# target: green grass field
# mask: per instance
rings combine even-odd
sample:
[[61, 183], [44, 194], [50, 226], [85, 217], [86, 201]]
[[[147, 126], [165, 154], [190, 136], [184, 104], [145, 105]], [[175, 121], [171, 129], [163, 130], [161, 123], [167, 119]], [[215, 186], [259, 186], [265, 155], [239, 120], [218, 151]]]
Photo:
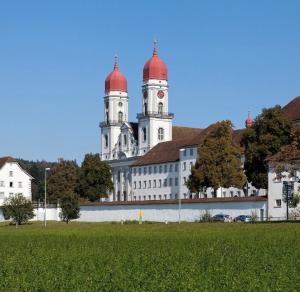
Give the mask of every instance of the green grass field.
[[61, 290], [72, 291], [221, 291], [300, 291], [300, 224], [184, 224], [155, 224], [131, 225], [87, 223], [50, 223], [46, 230], [39, 222], [17, 228], [6, 225], [0, 225], [0, 246], [1, 250], [0, 277], [0, 291], [57, 291]]

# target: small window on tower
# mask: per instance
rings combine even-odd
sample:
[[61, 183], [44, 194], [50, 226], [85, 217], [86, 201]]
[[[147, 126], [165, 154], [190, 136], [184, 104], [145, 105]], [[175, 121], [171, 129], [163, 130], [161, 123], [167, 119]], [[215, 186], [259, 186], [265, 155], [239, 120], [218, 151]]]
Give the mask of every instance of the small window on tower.
[[158, 113], [161, 114], [163, 113], [163, 103], [160, 102], [158, 105]]
[[162, 141], [163, 139], [164, 141], [164, 129], [163, 128], [159, 128], [158, 131], [158, 140]]
[[123, 112], [119, 111], [118, 116], [118, 122], [121, 123], [123, 122]]
[[104, 145], [106, 149], [108, 146], [108, 136], [107, 133], [104, 137]]
[[146, 134], [146, 128], [144, 128], [146, 127], [142, 128], [143, 139], [144, 143], [146, 140], [146, 138], [147, 134], [146, 136], [147, 132]]

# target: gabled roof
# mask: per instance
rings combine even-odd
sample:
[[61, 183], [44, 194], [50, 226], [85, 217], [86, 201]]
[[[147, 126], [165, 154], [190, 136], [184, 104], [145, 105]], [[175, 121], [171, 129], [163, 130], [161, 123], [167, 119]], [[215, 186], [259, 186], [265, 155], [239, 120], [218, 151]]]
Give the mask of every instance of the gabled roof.
[[300, 120], [300, 96], [299, 96], [295, 98], [285, 106], [284, 106], [282, 110], [286, 117], [293, 121], [295, 121]]
[[13, 157], [7, 156], [5, 157], [0, 157], [0, 169], [7, 163], [12, 162], [16, 162], [16, 161]]
[[[177, 132], [177, 139], [170, 141], [159, 143], [148, 152], [137, 160], [132, 166], [140, 166], [152, 164], [157, 164], [161, 163], [174, 162], [179, 160], [179, 149], [192, 146], [197, 146], [202, 144], [206, 136], [212, 131], [213, 125], [211, 125], [205, 129], [200, 129], [181, 127], [175, 127]], [[244, 129], [241, 129], [233, 131], [233, 139], [235, 143], [239, 145]]]

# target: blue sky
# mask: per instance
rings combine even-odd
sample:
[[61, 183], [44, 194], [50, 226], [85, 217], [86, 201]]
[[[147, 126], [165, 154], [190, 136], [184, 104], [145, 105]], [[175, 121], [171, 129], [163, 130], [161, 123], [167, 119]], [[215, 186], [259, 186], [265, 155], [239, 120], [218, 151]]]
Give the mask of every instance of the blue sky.
[[34, 1], [12, 1], [0, 1], [0, 99], [1, 103], [0, 126], [0, 156], [9, 155], [26, 159], [43, 159], [55, 161], [59, 158], [82, 160], [85, 153], [99, 152], [100, 136], [99, 122], [103, 120], [103, 99], [104, 79], [112, 69], [115, 51], [119, 55], [120, 69], [127, 76], [130, 99], [130, 119], [134, 121], [141, 107], [141, 86], [143, 65], [151, 55], [153, 37], [158, 40], [159, 55], [168, 64], [170, 92], [170, 111], [175, 113], [174, 124], [195, 127], [205, 127], [218, 120], [231, 119], [237, 128], [243, 127], [248, 109], [254, 117], [264, 108], [278, 104], [283, 105], [300, 93], [300, 22], [299, 17], [300, 1], [268, 1], [264, 0], [250, 1], [158, 1], [134, 0], [128, 1], [68, 1], [64, 0]]

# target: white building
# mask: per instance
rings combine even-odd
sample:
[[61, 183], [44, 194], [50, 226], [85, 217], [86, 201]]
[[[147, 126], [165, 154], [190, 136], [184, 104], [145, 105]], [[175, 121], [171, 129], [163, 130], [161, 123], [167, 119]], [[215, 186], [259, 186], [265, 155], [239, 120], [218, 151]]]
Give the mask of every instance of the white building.
[[2, 157], [0, 160], [0, 205], [2, 205], [5, 200], [11, 195], [19, 193], [25, 197], [30, 200], [32, 199], [31, 194], [31, 181], [33, 178], [24, 170], [20, 166], [14, 158], [10, 157]]
[[[112, 168], [114, 189], [108, 200], [115, 201], [168, 200], [178, 198], [186, 199], [196, 197], [209, 198], [213, 197], [213, 192], [210, 188], [204, 194], [191, 194], [185, 184], [191, 172], [192, 165], [196, 162], [198, 146], [202, 143], [206, 135], [210, 131], [210, 127], [203, 129], [172, 126], [174, 115], [169, 112], [169, 91], [167, 66], [158, 56], [157, 50], [154, 46], [153, 55], [144, 65], [141, 98], [141, 113], [137, 114], [138, 122], [128, 122], [129, 100], [127, 89], [127, 81], [120, 71], [116, 61], [113, 70], [107, 77], [105, 81], [104, 112], [104, 121], [100, 123], [101, 133], [101, 159], [107, 161]], [[264, 191], [259, 192], [249, 184], [248, 188], [244, 190], [233, 188], [220, 188], [217, 192], [217, 197], [238, 197], [254, 195], [265, 195]], [[233, 134], [235, 140], [238, 144], [243, 130], [236, 130]], [[252, 122], [250, 116], [246, 121], [248, 127]]]

